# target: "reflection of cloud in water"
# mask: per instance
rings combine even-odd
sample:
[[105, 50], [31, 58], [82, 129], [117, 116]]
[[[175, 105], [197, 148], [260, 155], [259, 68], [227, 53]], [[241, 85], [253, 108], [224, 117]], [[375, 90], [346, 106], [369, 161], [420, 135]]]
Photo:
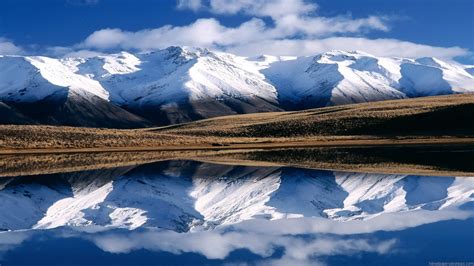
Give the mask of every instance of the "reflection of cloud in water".
[[140, 249], [144, 249], [156, 251], [165, 251], [177, 254], [185, 252], [192, 252], [201, 254], [210, 259], [224, 259], [230, 252], [240, 249], [247, 249], [256, 254], [263, 257], [270, 257], [278, 247], [284, 248], [285, 259], [298, 260], [304, 260], [314, 257], [329, 255], [346, 254], [364, 251], [382, 254], [389, 252], [395, 245], [395, 239], [380, 241], [364, 238], [349, 239], [341, 235], [354, 235], [384, 231], [401, 230], [430, 223], [453, 219], [466, 219], [474, 215], [470, 212], [455, 210], [442, 210], [434, 212], [423, 210], [413, 212], [385, 214], [367, 221], [355, 221], [343, 222], [333, 221], [321, 218], [304, 218], [286, 219], [270, 221], [266, 220], [252, 220], [229, 226], [224, 226], [214, 230], [190, 233], [179, 233], [171, 231], [150, 230], [145, 232], [141, 231], [127, 231], [123, 230], [119, 232], [109, 231], [93, 235], [88, 235], [87, 238], [93, 241], [99, 247], [105, 251], [115, 253], [125, 253]]
[[[0, 259], [4, 252], [15, 248], [30, 237], [41, 234], [40, 241], [55, 238], [82, 238], [93, 242], [97, 247], [106, 252], [124, 254], [142, 249], [155, 252], [167, 252], [177, 255], [185, 253], [193, 253], [201, 255], [209, 259], [216, 259], [225, 260], [231, 252], [244, 249], [262, 258], [261, 262], [267, 265], [319, 265], [318, 257], [336, 255], [352, 255], [362, 252], [370, 252], [378, 254], [388, 254], [398, 242], [394, 239], [378, 240], [372, 237], [363, 237], [352, 239], [343, 239], [339, 236], [328, 236], [310, 235], [312, 236], [271, 234], [248, 232], [240, 230], [235, 231], [229, 228], [225, 230], [215, 230], [190, 233], [179, 233], [167, 230], [149, 229], [142, 229], [131, 231], [120, 229], [114, 229], [89, 233], [71, 228], [57, 228], [48, 230], [32, 230], [21, 232], [5, 232], [0, 234]], [[271, 257], [279, 250], [283, 250], [283, 256], [277, 259]], [[41, 246], [41, 242], [36, 243]]]
[[[440, 210], [432, 211], [421, 209], [407, 212], [391, 213], [385, 213], [368, 220], [336, 221], [320, 217], [271, 220], [261, 219], [254, 219], [231, 225], [217, 227], [212, 230], [193, 232], [179, 233], [174, 231], [154, 228], [140, 228], [135, 230], [117, 229], [99, 226], [67, 227], [45, 230], [34, 230], [0, 233], [0, 254], [16, 247], [28, 238], [36, 234], [49, 235], [55, 238], [81, 238], [92, 242], [103, 251], [113, 254], [126, 254], [141, 250], [146, 250], [154, 252], [167, 252], [177, 255], [188, 253], [199, 254], [208, 259], [218, 259], [225, 260], [233, 251], [246, 250], [260, 257], [262, 265], [320, 265], [324, 257], [339, 255], [350, 256], [362, 253], [373, 253], [378, 256], [400, 251], [402, 247], [398, 246], [397, 233], [383, 238], [376, 232], [385, 231], [398, 231], [447, 220], [458, 220], [467, 219], [474, 216], [473, 211], [447, 208]], [[274, 256], [280, 251], [282, 255]]]
[[233, 250], [246, 249], [262, 257], [270, 257], [279, 247], [284, 249], [284, 259], [290, 259], [296, 261], [304, 261], [315, 257], [342, 254], [346, 255], [363, 251], [384, 254], [390, 251], [396, 243], [395, 239], [380, 241], [365, 238], [355, 239], [344, 239], [334, 236], [312, 237], [305, 237], [288, 235], [266, 234], [256, 234], [251, 232], [233, 231], [228, 232], [216, 231], [211, 231], [183, 234], [170, 231], [154, 231], [140, 232], [136, 231], [119, 233], [110, 232], [103, 234], [88, 237], [99, 247], [105, 251], [115, 253], [127, 253], [139, 249], [145, 249], [155, 251], [164, 251], [179, 254], [186, 252], [200, 253], [209, 259], [225, 259]]
[[21, 243], [25, 241], [30, 237], [31, 233], [32, 232], [24, 231], [19, 231], [17, 232], [1, 232], [0, 235], [0, 259], [2, 258], [3, 254], [4, 253], [9, 250], [14, 248], [17, 246], [21, 245]]
[[199, 253], [210, 259], [224, 259], [233, 251], [241, 249], [247, 249], [253, 253], [265, 258], [269, 257], [279, 248], [283, 248], [284, 252], [283, 258], [272, 262], [276, 264], [287, 263], [302, 265], [316, 257], [337, 255], [341, 254], [348, 255], [360, 252], [374, 252], [380, 254], [384, 254], [396, 248], [396, 239], [378, 240], [374, 237], [356, 236], [360, 234], [374, 233], [378, 231], [396, 231], [436, 222], [455, 219], [466, 219], [474, 216], [472, 212], [448, 209], [435, 211], [420, 210], [411, 212], [383, 214], [370, 220], [362, 221], [358, 220], [345, 222], [334, 221], [322, 218], [300, 218], [275, 220], [271, 221], [259, 219], [246, 221], [235, 225], [223, 226], [214, 230], [197, 232], [179, 233], [171, 231], [150, 230], [126, 231], [108, 231], [97, 234], [87, 235], [86, 238], [91, 240], [100, 248], [105, 251], [115, 253], [126, 253], [140, 249], [156, 251], [164, 251], [179, 254], [187, 252]]

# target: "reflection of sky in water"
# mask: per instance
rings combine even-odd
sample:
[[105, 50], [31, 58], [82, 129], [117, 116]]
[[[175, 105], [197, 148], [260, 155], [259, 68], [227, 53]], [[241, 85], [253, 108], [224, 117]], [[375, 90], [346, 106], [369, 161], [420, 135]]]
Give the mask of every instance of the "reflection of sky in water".
[[0, 233], [0, 265], [59, 264], [117, 264], [158, 263], [182, 265], [211, 264], [314, 265], [353, 264], [366, 265], [370, 261], [373, 265], [406, 263], [416, 265], [445, 261], [458, 262], [474, 261], [472, 253], [474, 249], [474, 203], [474, 179], [466, 178], [344, 173], [290, 168], [228, 166], [179, 161], [158, 163], [134, 168], [92, 171], [80, 173], [51, 175], [31, 178], [20, 177], [2, 181], [0, 193], [0, 227], [7, 231]]

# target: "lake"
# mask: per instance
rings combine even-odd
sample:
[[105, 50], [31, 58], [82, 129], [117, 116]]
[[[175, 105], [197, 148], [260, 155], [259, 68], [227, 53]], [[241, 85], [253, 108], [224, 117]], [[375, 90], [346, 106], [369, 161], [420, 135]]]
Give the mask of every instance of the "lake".
[[363, 173], [274, 166], [240, 165], [236, 163], [221, 164], [188, 160], [168, 160], [144, 164], [74, 172], [65, 172], [20, 176], [5, 176], [0, 178], [0, 265], [264, 265], [449, 265], [474, 265], [474, 177]]

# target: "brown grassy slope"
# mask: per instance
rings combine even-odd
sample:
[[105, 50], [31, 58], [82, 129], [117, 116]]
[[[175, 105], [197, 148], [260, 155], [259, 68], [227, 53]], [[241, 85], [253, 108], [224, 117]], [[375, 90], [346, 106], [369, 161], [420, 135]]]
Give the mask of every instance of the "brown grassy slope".
[[390, 139], [394, 136], [467, 136], [470, 140], [474, 133], [474, 95], [452, 95], [392, 101], [331, 107], [295, 112], [264, 113], [245, 115], [228, 116], [161, 128], [128, 130], [42, 126], [0, 126], [0, 150], [11, 149], [37, 148], [44, 149], [120, 147], [149, 147], [203, 145], [211, 146], [215, 144], [224, 145], [236, 145], [240, 143], [264, 143], [319, 142], [338, 140], [367, 139], [383, 137]]
[[196, 149], [204, 145], [212, 148], [214, 143], [231, 143], [235, 142], [246, 143], [267, 142], [271, 141], [280, 142], [285, 142], [287, 138], [281, 138], [277, 140], [276, 138], [221, 138], [201, 136], [182, 136], [182, 135], [140, 130], [110, 129], [76, 127], [56, 126], [18, 125], [0, 125], [0, 153], [6, 150], [39, 149], [50, 149], [48, 150], [60, 149], [64, 151], [70, 149], [86, 149], [117, 148], [124, 147], [131, 151], [142, 148], [153, 147], [163, 147], [185, 149], [191, 145]]
[[0, 148], [75, 148], [100, 147], [145, 146], [143, 145], [156, 146], [164, 145], [168, 143], [185, 144], [190, 138], [185, 138], [178, 136], [148, 132], [137, 132], [134, 130], [120, 130], [108, 129], [86, 128], [47, 126], [26, 126], [0, 125]]
[[235, 137], [291, 137], [325, 135], [386, 135], [390, 136], [417, 135], [474, 135], [474, 94], [440, 96], [357, 104], [322, 108], [303, 111], [289, 112], [264, 113], [221, 117], [199, 121], [191, 123], [154, 129], [155, 132], [184, 135], [218, 136]]

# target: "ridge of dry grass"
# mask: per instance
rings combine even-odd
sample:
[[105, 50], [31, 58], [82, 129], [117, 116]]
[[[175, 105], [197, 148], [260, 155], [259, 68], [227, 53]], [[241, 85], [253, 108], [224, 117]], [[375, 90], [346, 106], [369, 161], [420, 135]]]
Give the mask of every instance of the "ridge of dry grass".
[[221, 117], [165, 127], [128, 130], [46, 126], [20, 126], [6, 125], [0, 126], [0, 150], [12, 149], [16, 150], [27, 149], [68, 149], [124, 147], [128, 149], [150, 147], [192, 147], [196, 149], [202, 147], [219, 149], [237, 147], [244, 145], [253, 146], [289, 145], [293, 144], [324, 145], [330, 143], [336, 145], [350, 145], [352, 141], [368, 144], [382, 140], [395, 143], [404, 138], [412, 139], [414, 144], [425, 139], [439, 139], [444, 140], [451, 137], [474, 141], [474, 94], [462, 94], [368, 103], [329, 107], [293, 112], [262, 113]]
[[288, 137], [326, 135], [399, 135], [415, 134], [454, 135], [460, 134], [465, 135], [474, 135], [474, 127], [472, 121], [474, 114], [474, 94], [461, 94], [459, 95], [439, 96], [387, 101], [345, 105], [291, 112], [282, 112], [236, 115], [213, 118], [185, 124], [146, 130], [173, 134], [184, 135], [242, 137]]

